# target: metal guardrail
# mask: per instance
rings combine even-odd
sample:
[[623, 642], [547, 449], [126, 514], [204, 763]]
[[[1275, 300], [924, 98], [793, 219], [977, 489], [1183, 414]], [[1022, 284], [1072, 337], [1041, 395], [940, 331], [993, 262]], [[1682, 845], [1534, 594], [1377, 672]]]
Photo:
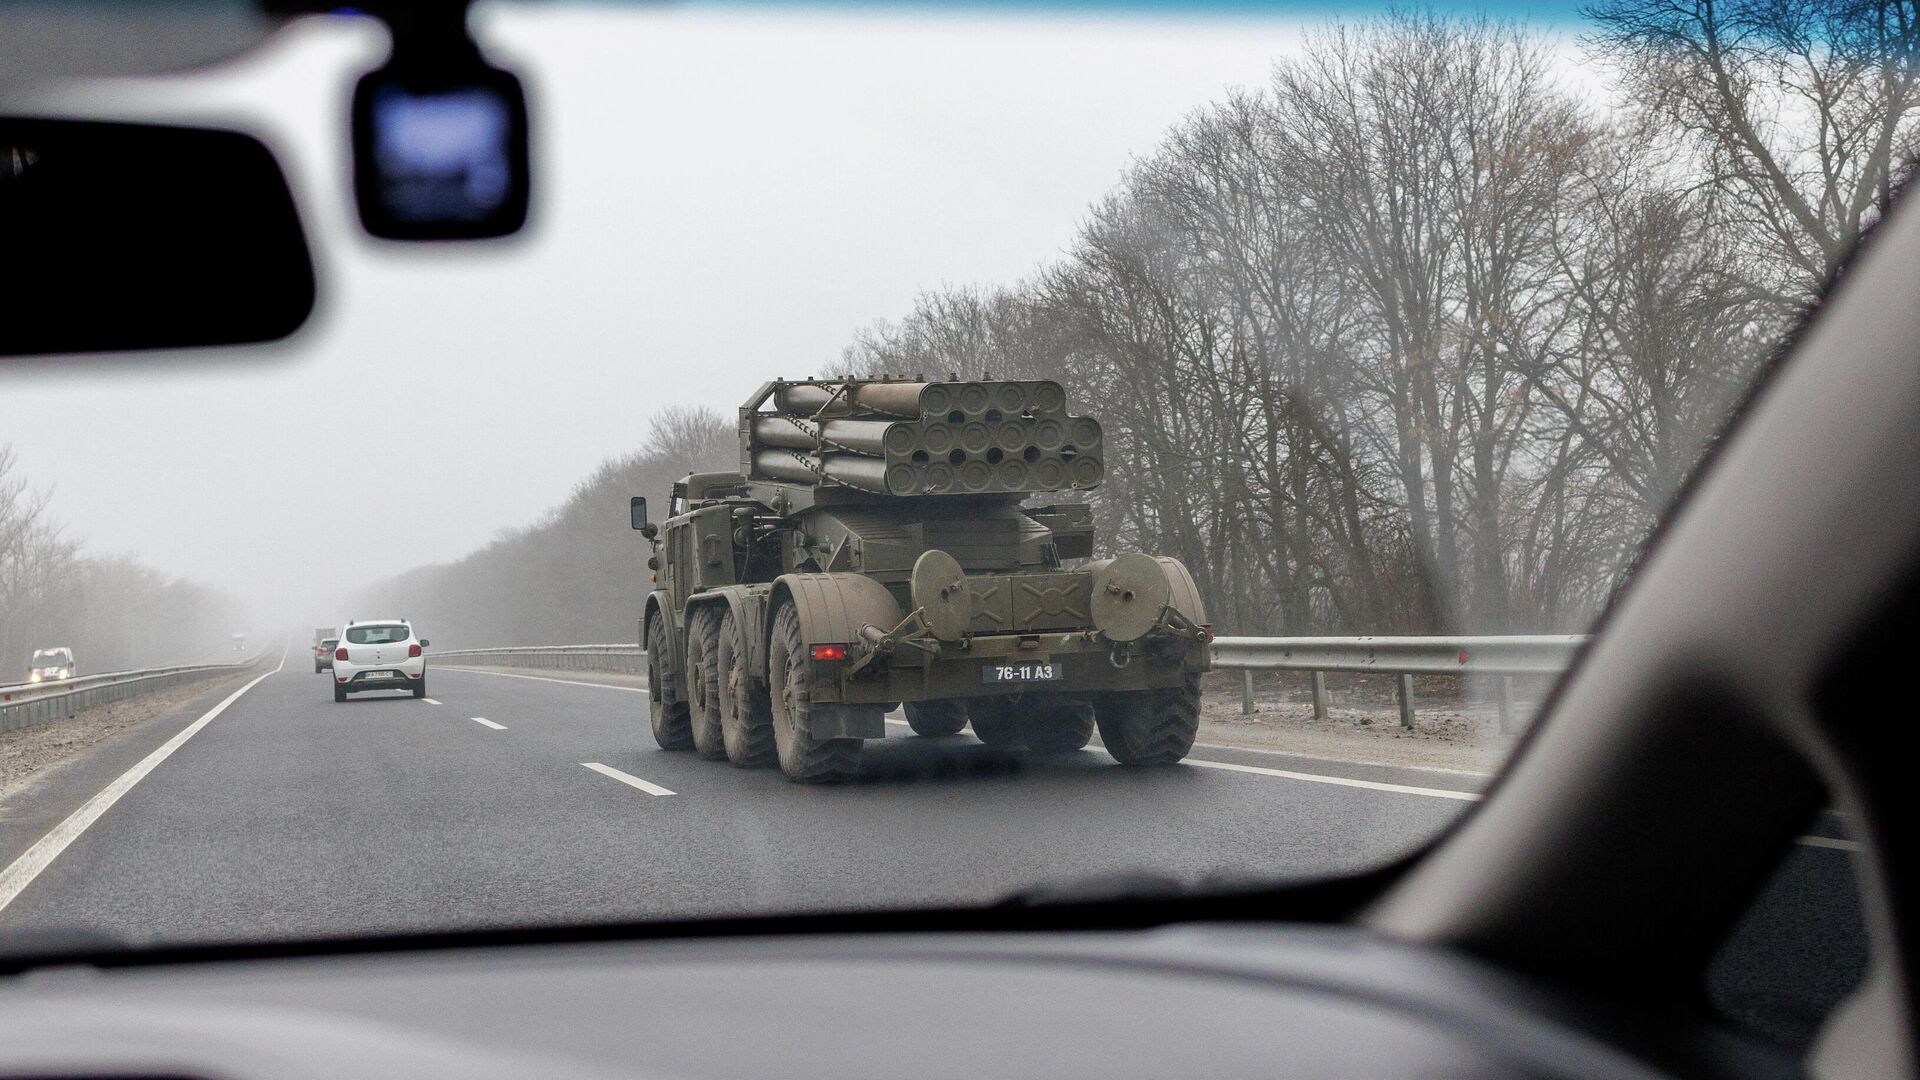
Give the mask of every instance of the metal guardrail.
[[80, 710], [220, 674], [240, 671], [258, 664], [265, 657], [264, 653], [235, 664], [185, 665], [108, 673], [42, 683], [23, 683], [0, 686], [0, 731], [12, 731], [70, 717]]
[[1308, 672], [1315, 719], [1326, 719], [1329, 702], [1324, 676], [1328, 671], [1396, 674], [1401, 726], [1411, 729], [1414, 719], [1412, 678], [1416, 675], [1485, 675], [1497, 678], [1496, 698], [1501, 731], [1512, 729], [1514, 675], [1554, 676], [1567, 669], [1587, 636], [1516, 636], [1288, 638], [1221, 637], [1211, 644], [1214, 667], [1242, 671], [1242, 713], [1253, 712], [1253, 673], [1263, 670]]
[[[1584, 636], [1501, 636], [1443, 637], [1220, 637], [1210, 647], [1214, 667], [1242, 672], [1242, 713], [1254, 712], [1253, 675], [1257, 670], [1308, 672], [1315, 719], [1326, 719], [1330, 702], [1324, 679], [1326, 671], [1395, 674], [1401, 725], [1410, 729], [1414, 723], [1413, 675], [1491, 676], [1498, 679], [1496, 699], [1503, 732], [1513, 726], [1513, 676], [1554, 676], [1565, 670], [1588, 638]], [[644, 672], [645, 650], [634, 644], [601, 645], [516, 647], [435, 652], [434, 659], [465, 659], [478, 664], [539, 668]]]
[[645, 652], [638, 644], [602, 644], [569, 646], [541, 646], [456, 650], [430, 650], [427, 654], [430, 662], [460, 659], [483, 665], [535, 668], [643, 673]]

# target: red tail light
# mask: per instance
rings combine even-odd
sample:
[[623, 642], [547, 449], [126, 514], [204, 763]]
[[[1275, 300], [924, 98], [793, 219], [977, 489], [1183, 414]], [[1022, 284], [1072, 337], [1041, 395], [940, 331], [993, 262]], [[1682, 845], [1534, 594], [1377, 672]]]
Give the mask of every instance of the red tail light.
[[846, 646], [839, 644], [816, 644], [811, 647], [811, 656], [814, 661], [841, 661], [846, 659]]
[[334, 654], [335, 659], [341, 661], [345, 661], [349, 659], [347, 650], [344, 646], [337, 649]]
[[422, 648], [418, 643], [414, 643], [409, 646], [409, 650], [408, 654], [410, 658], [416, 658], [422, 656]]

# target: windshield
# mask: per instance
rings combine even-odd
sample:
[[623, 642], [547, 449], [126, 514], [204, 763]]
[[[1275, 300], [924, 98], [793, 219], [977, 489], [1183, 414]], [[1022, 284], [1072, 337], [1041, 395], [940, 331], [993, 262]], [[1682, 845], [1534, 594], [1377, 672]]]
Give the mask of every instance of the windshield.
[[[1473, 9], [1120, 7], [1071, 10], [500, 4], [476, 12], [475, 31], [527, 84], [536, 164], [529, 232], [508, 241], [407, 246], [367, 237], [352, 209], [342, 88], [386, 53], [380, 27], [354, 14], [303, 18], [245, 57], [187, 74], [22, 88], [18, 110], [246, 126], [285, 163], [321, 270], [321, 312], [289, 341], [248, 349], [0, 365], [0, 653], [65, 639], [99, 672], [207, 664], [204, 680], [144, 696], [138, 738], [155, 750], [234, 690], [242, 693], [0, 905], [0, 934], [73, 926], [132, 942], [273, 939], [395, 931], [988, 903], [1143, 880], [1192, 890], [1363, 873], [1417, 849], [1472, 809], [1768, 359], [1895, 197], [1917, 142], [1909, 54], [1876, 4], [1810, 9], [1615, 0], [1510, 18]], [[402, 624], [344, 626], [339, 611], [400, 611], [434, 641], [416, 657], [335, 660], [314, 627], [334, 622], [348, 646], [414, 641]], [[41, 798], [45, 769], [90, 751], [36, 742], [34, 764], [0, 780], [8, 806]], [[434, 136], [449, 120], [416, 100], [392, 137]], [[4, 866], [40, 840], [0, 830]]]

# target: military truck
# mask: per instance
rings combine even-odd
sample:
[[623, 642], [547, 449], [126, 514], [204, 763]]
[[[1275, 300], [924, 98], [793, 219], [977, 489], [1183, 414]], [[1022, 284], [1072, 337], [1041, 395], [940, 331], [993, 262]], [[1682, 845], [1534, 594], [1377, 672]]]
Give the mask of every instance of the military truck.
[[904, 704], [906, 723], [921, 736], [955, 735], [968, 725], [988, 745], [1048, 753], [1083, 749], [1097, 727], [1107, 752], [1126, 765], [1168, 764], [1184, 758], [1197, 735], [1199, 675], [1209, 668], [1210, 624], [1191, 575], [1177, 560], [1134, 553], [1096, 560], [1090, 504], [1057, 495], [1093, 490], [1103, 478], [1103, 431], [1097, 419], [1069, 414], [1063, 388], [1053, 381], [929, 381], [917, 378], [769, 381], [739, 409], [739, 471], [690, 474], [672, 487], [664, 528], [648, 521], [645, 497], [631, 499], [632, 525], [650, 540], [655, 584], [638, 628], [647, 653], [650, 719], [657, 744], [745, 767], [776, 764], [794, 781], [831, 782], [854, 776], [864, 740], [886, 736], [886, 714]]

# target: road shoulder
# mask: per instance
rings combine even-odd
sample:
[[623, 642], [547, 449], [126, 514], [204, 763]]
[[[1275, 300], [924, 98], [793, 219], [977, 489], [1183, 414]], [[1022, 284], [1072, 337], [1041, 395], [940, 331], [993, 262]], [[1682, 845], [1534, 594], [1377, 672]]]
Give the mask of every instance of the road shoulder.
[[105, 787], [259, 672], [250, 670], [86, 709], [72, 718], [0, 735], [0, 859], [0, 866], [6, 866]]

